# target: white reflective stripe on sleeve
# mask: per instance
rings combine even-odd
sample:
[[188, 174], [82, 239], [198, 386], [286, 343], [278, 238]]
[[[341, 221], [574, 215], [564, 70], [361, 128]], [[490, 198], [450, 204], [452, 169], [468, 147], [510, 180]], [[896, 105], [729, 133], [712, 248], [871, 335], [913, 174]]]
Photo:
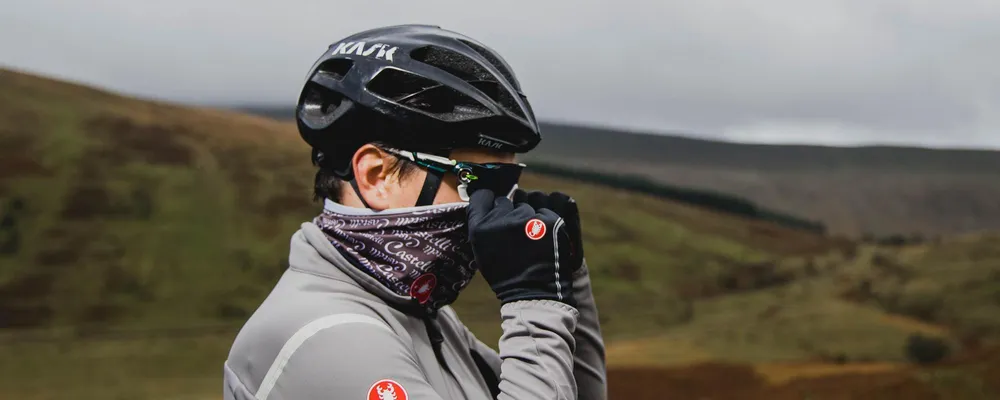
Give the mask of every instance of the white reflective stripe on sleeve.
[[297, 349], [307, 340], [320, 331], [338, 325], [354, 323], [363, 323], [377, 326], [391, 332], [390, 328], [383, 322], [369, 316], [357, 314], [336, 314], [317, 319], [299, 329], [283, 346], [267, 372], [255, 396], [259, 400], [266, 400], [288, 362]]

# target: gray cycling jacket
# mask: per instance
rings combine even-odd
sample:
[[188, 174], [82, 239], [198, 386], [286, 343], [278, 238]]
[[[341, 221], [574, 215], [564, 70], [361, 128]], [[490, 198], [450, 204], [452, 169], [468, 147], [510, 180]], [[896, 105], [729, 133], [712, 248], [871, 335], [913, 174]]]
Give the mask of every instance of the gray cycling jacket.
[[416, 400], [447, 399], [606, 399], [606, 373], [604, 347], [586, 265], [574, 277], [574, 293], [579, 304], [576, 308], [554, 301], [516, 301], [500, 307], [502, 334], [499, 344], [499, 354], [473, 336], [450, 307], [442, 308], [435, 319], [402, 312], [409, 299], [395, 294], [345, 260], [316, 225], [306, 222], [291, 238], [290, 265], [270, 294], [238, 333], [224, 366], [224, 396], [225, 400], [334, 399]]

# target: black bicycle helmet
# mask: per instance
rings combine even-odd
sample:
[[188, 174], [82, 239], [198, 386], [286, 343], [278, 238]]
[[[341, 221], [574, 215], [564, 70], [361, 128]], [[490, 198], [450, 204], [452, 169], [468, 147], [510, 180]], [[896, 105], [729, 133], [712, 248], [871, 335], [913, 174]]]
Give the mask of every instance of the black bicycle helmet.
[[353, 181], [350, 159], [362, 144], [379, 141], [403, 149], [444, 155], [454, 148], [487, 148], [505, 152], [524, 153], [534, 148], [541, 139], [539, 128], [530, 106], [510, 66], [493, 50], [466, 36], [431, 25], [400, 25], [379, 28], [357, 33], [332, 44], [311, 68], [298, 101], [296, 117], [300, 135], [313, 149], [313, 162], [344, 179]]

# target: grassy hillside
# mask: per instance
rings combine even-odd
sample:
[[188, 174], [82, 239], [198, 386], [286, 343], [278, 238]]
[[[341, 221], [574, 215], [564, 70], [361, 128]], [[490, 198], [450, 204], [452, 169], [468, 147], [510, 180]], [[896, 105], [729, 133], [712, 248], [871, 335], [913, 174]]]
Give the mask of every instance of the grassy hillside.
[[[94, 326], [172, 326], [178, 319], [194, 325], [229, 320], [237, 322], [248, 315], [284, 268], [288, 238], [300, 223], [316, 215], [320, 205], [309, 202], [312, 171], [305, 148], [291, 125], [254, 117], [133, 100], [8, 72], [0, 74], [3, 128], [5, 175], [0, 182], [8, 250], [0, 260], [0, 298], [17, 299], [3, 303], [2, 327]], [[612, 275], [639, 268], [653, 279], [643, 279], [653, 293], [673, 279], [794, 253], [822, 252], [845, 243], [764, 223], [755, 223], [632, 194], [615, 194], [601, 188], [527, 174], [524, 187], [573, 192], [583, 206], [590, 262], [596, 273]], [[629, 285], [619, 286], [610, 279], [606, 288], [625, 309], [640, 306], [646, 298]]]
[[[222, 362], [237, 328], [255, 308], [285, 268], [289, 234], [320, 210], [310, 199], [311, 165], [291, 124], [246, 115], [137, 100], [0, 69], [0, 398], [218, 398]], [[818, 235], [589, 184], [527, 174], [524, 187], [571, 192], [580, 202], [588, 256], [612, 366], [675, 366], [701, 362], [756, 363], [762, 367], [789, 362], [904, 363], [904, 340], [914, 331], [945, 339], [957, 353], [988, 345], [1000, 330], [1000, 242], [993, 236], [975, 236], [900, 248], [878, 247]], [[460, 316], [486, 343], [495, 343], [499, 335], [497, 302], [479, 278], [456, 304]]]
[[[851, 148], [733, 143], [621, 130], [547, 123], [543, 125], [545, 140], [525, 159], [601, 172], [637, 175], [667, 184], [731, 193], [780, 211], [820, 220], [834, 232], [860, 236], [867, 233], [879, 235], [920, 233], [928, 236], [1000, 228], [1000, 151], [976, 150], [950, 150], [878, 146]], [[292, 118], [293, 110], [276, 107], [246, 107], [247, 111], [279, 119]]]

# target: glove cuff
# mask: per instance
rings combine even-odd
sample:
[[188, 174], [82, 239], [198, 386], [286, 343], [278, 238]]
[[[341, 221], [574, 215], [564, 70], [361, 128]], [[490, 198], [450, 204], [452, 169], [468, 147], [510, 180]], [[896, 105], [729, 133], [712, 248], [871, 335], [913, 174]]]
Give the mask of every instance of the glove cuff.
[[555, 265], [544, 263], [534, 265], [523, 270], [521, 274], [502, 280], [490, 282], [490, 286], [502, 304], [524, 300], [548, 300], [560, 302], [572, 306], [576, 306], [572, 288], [572, 271], [557, 271]]

